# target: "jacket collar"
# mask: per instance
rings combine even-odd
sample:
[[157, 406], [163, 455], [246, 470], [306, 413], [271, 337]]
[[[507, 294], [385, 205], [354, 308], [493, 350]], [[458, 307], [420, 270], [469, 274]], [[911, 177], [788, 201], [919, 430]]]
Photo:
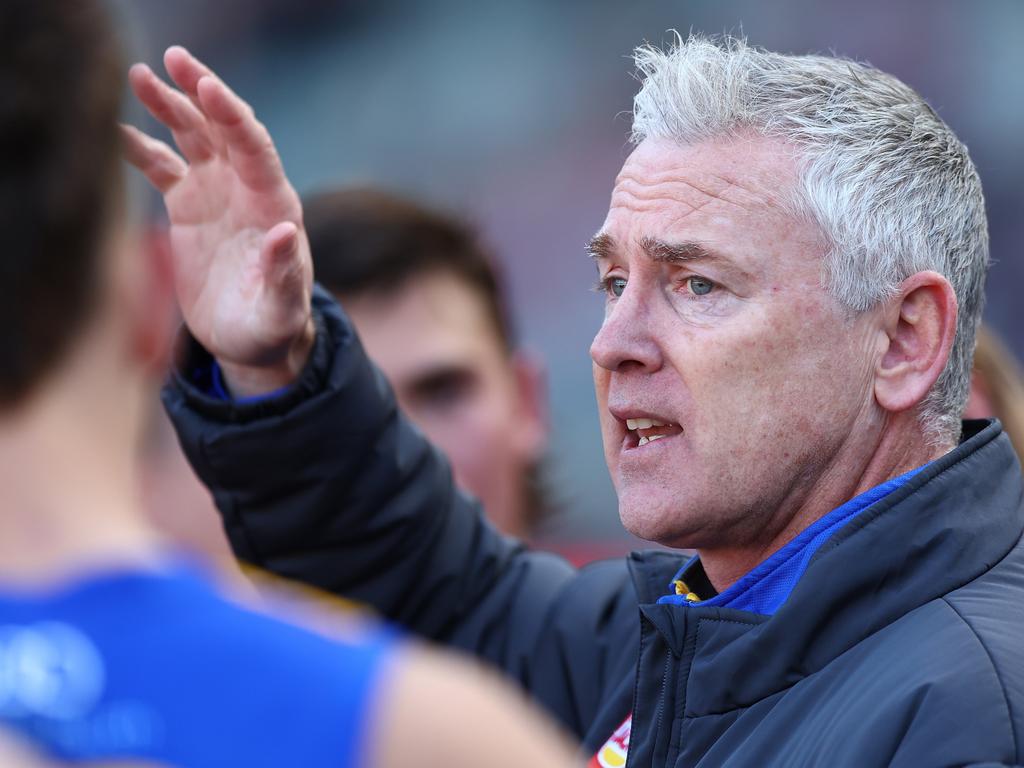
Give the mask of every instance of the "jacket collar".
[[[1021, 536], [1024, 525], [1022, 477], [1016, 457], [998, 422], [966, 422], [963, 441], [955, 450], [928, 465], [903, 486], [868, 508], [821, 546], [787, 600], [772, 617], [712, 606], [644, 605], [641, 611], [657, 628], [674, 654], [694, 653], [687, 685], [686, 714], [698, 715], [746, 707], [810, 675], [865, 638], [914, 609], [977, 578], [1005, 556]], [[635, 586], [643, 604], [657, 600], [680, 563], [661, 552], [634, 556], [631, 565]]]

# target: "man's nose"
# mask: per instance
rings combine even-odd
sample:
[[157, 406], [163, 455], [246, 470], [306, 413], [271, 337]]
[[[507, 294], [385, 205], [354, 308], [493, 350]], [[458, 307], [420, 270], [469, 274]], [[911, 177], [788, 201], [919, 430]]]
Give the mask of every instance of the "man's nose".
[[653, 372], [662, 364], [661, 350], [653, 327], [652, 308], [639, 291], [627, 286], [623, 294], [610, 308], [600, 329], [593, 340], [590, 350], [591, 357], [597, 365], [610, 371], [620, 371], [632, 367]]

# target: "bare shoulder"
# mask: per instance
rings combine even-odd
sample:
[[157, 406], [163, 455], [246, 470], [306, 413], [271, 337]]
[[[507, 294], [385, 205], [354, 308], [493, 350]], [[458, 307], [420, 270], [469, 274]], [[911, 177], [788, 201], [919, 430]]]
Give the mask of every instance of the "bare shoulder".
[[492, 768], [510, 768], [523, 765], [556, 768], [579, 765], [569, 741], [551, 722], [526, 701], [524, 695], [484, 668], [457, 657], [420, 648], [407, 647], [393, 659], [385, 694], [378, 700], [370, 738], [370, 764], [375, 768], [392, 768], [413, 764], [424, 766], [471, 766], [486, 765]]

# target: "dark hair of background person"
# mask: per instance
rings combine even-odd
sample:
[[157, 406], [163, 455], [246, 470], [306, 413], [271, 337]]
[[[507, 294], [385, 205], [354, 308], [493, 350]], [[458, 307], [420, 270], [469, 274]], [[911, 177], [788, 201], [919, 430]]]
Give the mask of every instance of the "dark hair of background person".
[[507, 353], [515, 347], [514, 334], [500, 285], [496, 266], [471, 229], [456, 219], [394, 194], [366, 187], [354, 187], [316, 194], [304, 200], [304, 220], [315, 262], [315, 279], [333, 293], [352, 296], [371, 294], [392, 295], [405, 287], [412, 278], [431, 273], [448, 273], [460, 279], [482, 299], [493, 329]]
[[1023, 465], [1024, 463], [1024, 372], [1014, 356], [991, 330], [982, 325], [978, 332], [972, 376], [972, 389], [980, 388], [991, 407], [992, 415], [1001, 421]]
[[[397, 195], [367, 187], [353, 187], [313, 194], [303, 201], [305, 227], [310, 241], [316, 279], [329, 291], [343, 298], [376, 294], [384, 296], [394, 295], [407, 286], [412, 279], [429, 274], [446, 273], [456, 277], [481, 299], [498, 341], [507, 355], [514, 350], [516, 342], [496, 264], [472, 229], [455, 218]], [[526, 473], [526, 523], [531, 532], [556, 511], [543, 480], [542, 465], [539, 461]]]
[[123, 73], [121, 49], [106, 8], [97, 0], [4, 0], [0, 33], [0, 226], [6, 243], [0, 258], [0, 355], [0, 409], [22, 402], [62, 359], [74, 337], [85, 325], [95, 297], [101, 245], [121, 200], [120, 143], [117, 127], [122, 95]]

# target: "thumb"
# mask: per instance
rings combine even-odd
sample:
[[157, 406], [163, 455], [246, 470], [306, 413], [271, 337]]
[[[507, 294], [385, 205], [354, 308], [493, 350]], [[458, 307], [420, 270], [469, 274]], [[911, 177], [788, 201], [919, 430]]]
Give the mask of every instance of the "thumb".
[[296, 282], [301, 285], [303, 274], [303, 266], [300, 251], [300, 237], [298, 228], [293, 222], [285, 221], [277, 224], [265, 234], [260, 256], [260, 264], [265, 284], [276, 290], [288, 290], [297, 287], [292, 284]]

